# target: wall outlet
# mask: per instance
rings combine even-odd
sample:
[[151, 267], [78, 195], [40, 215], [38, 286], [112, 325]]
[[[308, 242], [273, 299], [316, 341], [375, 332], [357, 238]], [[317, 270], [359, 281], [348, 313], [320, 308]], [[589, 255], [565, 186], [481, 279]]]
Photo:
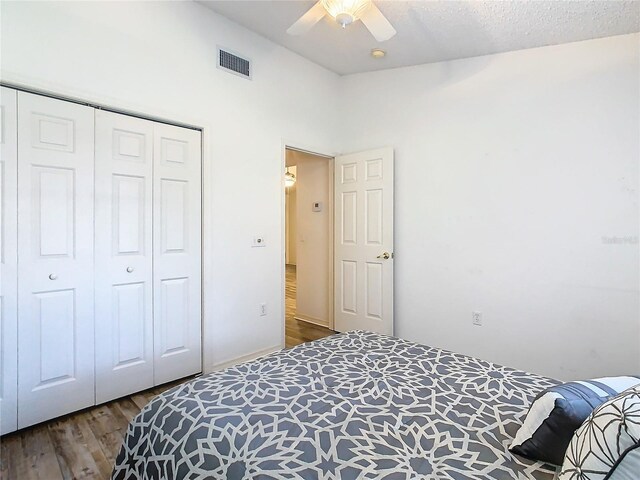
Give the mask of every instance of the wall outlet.
[[261, 305], [260, 303], [260, 316], [266, 316], [267, 314], [267, 305], [266, 303], [262, 303]]
[[472, 313], [472, 321], [473, 325], [480, 326], [482, 326], [482, 313], [480, 312], [475, 311], [473, 312]]

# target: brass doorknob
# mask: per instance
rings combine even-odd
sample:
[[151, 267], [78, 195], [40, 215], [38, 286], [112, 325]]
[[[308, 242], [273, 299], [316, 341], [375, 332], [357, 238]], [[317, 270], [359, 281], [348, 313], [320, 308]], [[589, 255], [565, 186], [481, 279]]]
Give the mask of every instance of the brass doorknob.
[[386, 259], [384, 260], [391, 258], [391, 255], [387, 252], [385, 252], [380, 255], [377, 256], [378, 259]]

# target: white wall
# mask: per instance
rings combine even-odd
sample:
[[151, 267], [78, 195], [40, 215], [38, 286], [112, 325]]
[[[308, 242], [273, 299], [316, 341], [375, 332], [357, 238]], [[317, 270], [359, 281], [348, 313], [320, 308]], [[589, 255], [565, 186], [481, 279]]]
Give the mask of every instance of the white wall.
[[[561, 378], [640, 372], [639, 252], [637, 244], [604, 244], [602, 236], [638, 237], [639, 36], [632, 35], [341, 78], [191, 2], [15, 2], [0, 2], [2, 37], [0, 64], [2, 79], [209, 127], [205, 148], [205, 258], [205, 358], [207, 369], [255, 352], [279, 346], [282, 339], [282, 235], [283, 229], [282, 140], [317, 152], [353, 151], [391, 144], [396, 150], [396, 307], [397, 335]], [[215, 68], [215, 48], [218, 43], [253, 59], [254, 81], [246, 81]], [[249, 245], [254, 234], [265, 235], [267, 248], [252, 249]], [[483, 311], [484, 327], [471, 327], [471, 310]], [[268, 316], [258, 317], [258, 304], [268, 302]]]
[[[341, 98], [349, 100], [343, 112], [343, 152], [387, 145], [395, 147], [396, 332], [399, 336], [564, 379], [640, 372], [639, 245], [639, 90], [640, 86], [639, 35], [630, 35], [436, 64], [348, 76], [342, 80]], [[628, 244], [604, 244], [603, 237], [633, 237]], [[473, 310], [483, 312], [483, 327], [472, 327], [471, 316]]]
[[[283, 140], [331, 154], [334, 145], [334, 133], [326, 126], [335, 124], [335, 92], [338, 76], [240, 27], [193, 2], [15, 2], [1, 2], [1, 79], [82, 97], [87, 99], [211, 127], [205, 150], [205, 250], [208, 260], [205, 279], [205, 365], [207, 369], [248, 354], [280, 346], [283, 338], [283, 288], [280, 282], [284, 260], [281, 249], [283, 230]], [[216, 44], [244, 54], [254, 62], [252, 82], [216, 69]], [[266, 248], [251, 248], [252, 236], [265, 235]], [[268, 316], [259, 317], [259, 303], [267, 302]]]
[[[332, 300], [333, 276], [332, 260], [333, 246], [332, 173], [332, 160], [314, 155], [288, 150], [286, 159], [288, 165], [296, 165], [296, 252], [297, 277], [296, 290], [296, 318], [305, 320], [328, 327], [330, 326], [333, 304]], [[313, 202], [322, 202], [322, 212], [312, 212]]]

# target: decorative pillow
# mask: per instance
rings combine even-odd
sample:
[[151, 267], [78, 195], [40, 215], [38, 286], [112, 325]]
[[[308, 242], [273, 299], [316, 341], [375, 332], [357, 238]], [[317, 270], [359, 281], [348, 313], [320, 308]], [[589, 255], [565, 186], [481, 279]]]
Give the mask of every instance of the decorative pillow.
[[577, 431], [571, 440], [558, 480], [638, 480], [640, 476], [640, 385], [626, 391], [598, 407]]
[[532, 459], [558, 465], [562, 464], [566, 450], [575, 432], [584, 422], [594, 409], [626, 389], [640, 384], [640, 377], [624, 376], [626, 377], [609, 377], [592, 380], [571, 382], [548, 388], [537, 396], [531, 406], [524, 423], [518, 432], [510, 448], [510, 452]]
[[605, 478], [605, 480], [636, 480], [640, 474], [640, 442], [623, 453], [623, 455]]

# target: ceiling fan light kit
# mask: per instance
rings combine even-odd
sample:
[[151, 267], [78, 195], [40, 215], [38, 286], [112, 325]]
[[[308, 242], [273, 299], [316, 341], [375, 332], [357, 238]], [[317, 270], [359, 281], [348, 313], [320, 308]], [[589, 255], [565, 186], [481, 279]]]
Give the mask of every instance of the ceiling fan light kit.
[[307, 32], [317, 23], [328, 14], [332, 17], [344, 28], [356, 21], [360, 19], [367, 29], [368, 29], [378, 42], [386, 41], [395, 35], [396, 31], [372, 0], [320, 0], [286, 31], [291, 35], [301, 35]]
[[362, 15], [372, 4], [371, 0], [321, 0], [323, 6], [328, 13], [344, 28], [355, 21], [359, 19]]

